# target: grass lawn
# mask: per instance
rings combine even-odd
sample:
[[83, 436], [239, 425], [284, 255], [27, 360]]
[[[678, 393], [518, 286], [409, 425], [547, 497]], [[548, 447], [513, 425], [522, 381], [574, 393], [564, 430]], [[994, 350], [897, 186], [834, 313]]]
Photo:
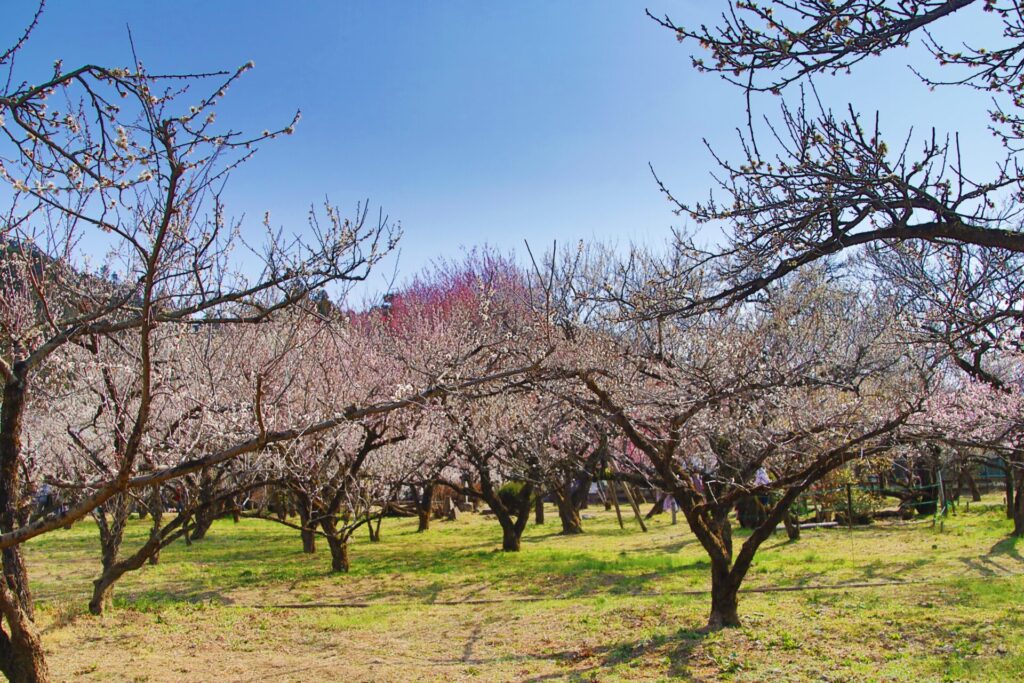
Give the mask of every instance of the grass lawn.
[[[85, 610], [99, 563], [97, 531], [89, 522], [29, 542], [27, 554], [50, 666], [56, 681], [551, 681], [719, 681], [1024, 681], [1024, 543], [1007, 539], [1011, 527], [994, 495], [946, 520], [941, 532], [927, 520], [859, 528], [804, 530], [802, 540], [789, 544], [781, 531], [761, 548], [739, 604], [744, 626], [707, 635], [701, 632], [710, 603], [708, 561], [684, 523], [672, 527], [667, 514], [654, 519], [645, 535], [632, 523], [620, 531], [613, 514], [591, 507], [582, 537], [560, 537], [553, 508], [545, 525], [528, 527], [520, 553], [500, 553], [500, 528], [494, 519], [467, 513], [455, 522], [436, 522], [426, 534], [415, 533], [415, 519], [385, 519], [382, 542], [372, 544], [361, 535], [352, 548], [352, 572], [332, 575], [327, 547], [305, 556], [296, 531], [258, 520], [218, 521], [206, 539], [189, 547], [180, 542], [164, 551], [160, 563], [129, 575], [115, 588], [115, 608], [101, 619]], [[148, 531], [145, 521], [133, 524], [124, 548], [133, 548]]]

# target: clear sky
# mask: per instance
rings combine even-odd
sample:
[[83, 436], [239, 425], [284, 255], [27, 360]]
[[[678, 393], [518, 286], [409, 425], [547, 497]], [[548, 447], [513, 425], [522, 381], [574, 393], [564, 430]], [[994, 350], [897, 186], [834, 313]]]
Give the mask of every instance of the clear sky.
[[[255, 231], [265, 210], [285, 229], [302, 231], [309, 204], [326, 198], [346, 208], [365, 198], [404, 225], [400, 273], [409, 275], [437, 256], [456, 255], [461, 247], [487, 243], [502, 249], [521, 249], [524, 238], [537, 247], [594, 239], [655, 244], [667, 238], [669, 226], [682, 224], [659, 194], [648, 169], [649, 161], [682, 199], [702, 198], [711, 187], [712, 161], [701, 140], [706, 137], [727, 154], [736, 148], [734, 129], [745, 122], [741, 95], [712, 76], [692, 72], [686, 47], [644, 15], [645, 7], [688, 24], [713, 21], [718, 0], [523, 0], [511, 2], [347, 0], [308, 2], [178, 0], [174, 2], [50, 0], [41, 24], [17, 65], [21, 78], [42, 78], [57, 57], [69, 68], [81, 62], [126, 66], [131, 60], [126, 27], [130, 25], [140, 56], [152, 71], [196, 71], [234, 67], [254, 59], [256, 66], [228, 96], [217, 117], [234, 127], [257, 131], [285, 124], [297, 108], [304, 114], [295, 135], [270, 143], [231, 179], [228, 198], [235, 215], [245, 213]], [[828, 103], [841, 108], [850, 99], [866, 110], [883, 109], [882, 122], [899, 139], [909, 128], [965, 131], [974, 165], [989, 169], [998, 151], [984, 131], [984, 100], [951, 90], [929, 93], [904, 66], [921, 52], [910, 49], [873, 62], [850, 78], [821, 85]], [[5, 0], [0, 11], [0, 42], [9, 43], [34, 9], [32, 0]], [[946, 24], [946, 36], [973, 35], [982, 23], [977, 13], [964, 13]], [[771, 96], [765, 96], [765, 112], [776, 111]]]

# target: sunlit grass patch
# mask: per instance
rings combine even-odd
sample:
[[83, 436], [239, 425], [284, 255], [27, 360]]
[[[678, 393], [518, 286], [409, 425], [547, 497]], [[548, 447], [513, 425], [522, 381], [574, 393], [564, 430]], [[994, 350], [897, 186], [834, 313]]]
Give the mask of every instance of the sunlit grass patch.
[[[501, 553], [499, 525], [484, 516], [464, 515], [458, 522], [434, 522], [428, 533], [415, 533], [415, 520], [386, 519], [381, 543], [359, 535], [353, 543], [351, 574], [331, 574], [326, 546], [307, 556], [295, 531], [259, 520], [218, 521], [204, 541], [168, 547], [158, 564], [128, 575], [115, 591], [115, 609], [100, 619], [87, 614], [84, 607], [100, 563], [95, 529], [86, 524], [37, 539], [27, 546], [45, 640], [54, 670], [66, 680], [249, 681], [255, 670], [275, 680], [593, 680], [835, 680], [1016, 680], [1024, 678], [1024, 618], [1017, 607], [1024, 592], [1024, 563], [1018, 543], [1008, 539], [1009, 524], [994, 498], [946, 520], [941, 532], [926, 519], [854, 529], [812, 529], [793, 544], [781, 532], [767, 542], [756, 559], [740, 603], [743, 627], [710, 634], [701, 632], [708, 610], [709, 563], [684, 524], [670, 525], [667, 514], [652, 519], [645, 535], [629, 519], [621, 531], [613, 513], [591, 509], [583, 536], [559, 537], [553, 513], [545, 526], [528, 526], [521, 553]], [[132, 521], [125, 547], [142, 542], [148, 530], [145, 521]]]

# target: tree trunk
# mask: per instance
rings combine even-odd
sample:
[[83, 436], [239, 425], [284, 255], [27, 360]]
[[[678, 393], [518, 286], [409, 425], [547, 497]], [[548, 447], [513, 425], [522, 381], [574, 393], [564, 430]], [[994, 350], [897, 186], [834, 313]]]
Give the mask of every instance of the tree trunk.
[[[102, 549], [102, 570], [100, 578], [94, 581], [94, 587], [93, 596], [89, 603], [89, 611], [95, 615], [101, 615], [112, 603], [113, 583], [123, 572], [119, 573], [115, 576], [108, 578], [111, 573], [111, 569], [117, 564], [117, 556], [121, 541], [122, 529], [113, 529], [107, 532], [108, 538], [101, 539]], [[114, 534], [118, 535], [116, 539], [108, 537]]]
[[[125, 492], [114, 495], [105, 503], [91, 513], [98, 524], [101, 550], [101, 578], [109, 573], [119, 564], [118, 559], [123, 541], [125, 528], [131, 514], [132, 500]], [[109, 606], [112, 601], [113, 579], [101, 589], [95, 588], [93, 598], [89, 604], [90, 613], [98, 615], [102, 613], [105, 607]], [[150, 541], [159, 537], [159, 525], [150, 532]], [[123, 571], [114, 576], [114, 581], [125, 572]], [[98, 586], [99, 580], [93, 583]]]
[[[22, 419], [27, 398], [27, 388], [23, 378], [17, 375], [5, 384], [0, 412], [0, 531], [9, 532], [18, 526], [18, 512], [21, 494], [19, 473]], [[29, 621], [34, 620], [34, 607], [28, 582], [28, 576], [19, 544], [2, 550], [3, 572], [7, 585], [19, 607]]]
[[204, 539], [211, 527], [213, 522], [219, 515], [221, 507], [212, 505], [214, 494], [213, 489], [215, 485], [213, 477], [210, 473], [208, 468], [204, 468], [200, 474], [200, 479], [198, 497], [199, 506], [194, 516], [194, 525], [191, 534], [191, 540], [196, 541]]
[[783, 520], [788, 539], [792, 541], [800, 540], [800, 531], [799, 520], [796, 514], [789, 510], [788, 509], [783, 519]]
[[[155, 485], [153, 493], [148, 502], [149, 511], [153, 521], [153, 525], [151, 529], [150, 539], [155, 541], [159, 538], [162, 523], [163, 511], [163, 506], [161, 498], [159, 485]], [[150, 565], [155, 565], [159, 564], [160, 550], [158, 546], [155, 551], [150, 555], [148, 560]]]
[[1013, 517], [1014, 527], [1012, 534], [1015, 537], [1024, 537], [1024, 467], [1017, 471], [1016, 476], [1017, 482], [1015, 496], [1015, 501]]
[[712, 573], [712, 604], [707, 626], [707, 630], [712, 631], [741, 625], [738, 615], [738, 593], [739, 581], [735, 580], [727, 564], [723, 565], [717, 562], [713, 562]]
[[112, 606], [113, 585], [122, 573], [114, 575], [105, 570], [98, 579], [93, 582], [94, 587], [92, 596], [88, 604], [89, 612], [94, 615], [102, 615], [106, 610]]
[[[120, 540], [115, 547], [111, 542], [107, 547], [109, 554], [104, 555], [104, 569], [100, 576], [93, 583], [93, 594], [89, 604], [90, 613], [101, 615], [110, 604], [115, 583], [127, 573], [141, 569], [148, 562], [154, 564], [152, 560], [162, 549], [183, 536], [187, 541], [189, 534], [189, 523], [192, 518], [191, 512], [181, 511], [165, 526], [154, 525], [145, 543], [129, 556], [119, 560], [117, 558]], [[154, 522], [159, 522], [162, 517], [162, 512], [153, 516]]]
[[314, 554], [316, 551], [316, 539], [315, 528], [311, 526], [311, 521], [313, 517], [312, 509], [301, 501], [298, 507], [301, 529], [300, 534], [302, 545], [303, 553], [308, 554]]
[[708, 631], [739, 625], [738, 610], [738, 589], [749, 563], [737, 568], [733, 563], [733, 549], [731, 523], [729, 519], [729, 507], [717, 506], [707, 512], [695, 513], [692, 507], [686, 507], [687, 498], [680, 504], [694, 533], [708, 554], [711, 564], [712, 589], [711, 593], [712, 601], [711, 609], [706, 627]]
[[521, 533], [517, 532], [514, 524], [508, 524], [502, 523], [503, 534], [502, 545], [502, 550], [508, 552], [518, 552], [521, 547]]
[[191, 533], [191, 540], [196, 541], [204, 539], [212, 525], [213, 519], [213, 513], [200, 512], [195, 515], [194, 522]]
[[0, 633], [0, 670], [11, 683], [46, 683], [50, 680], [40, 636], [33, 622], [17, 602], [17, 598], [6, 585], [0, 586], [0, 612], [3, 616], [5, 627]]
[[662, 498], [656, 498], [651, 508], [645, 516], [645, 520], [650, 520], [656, 515], [662, 514], [665, 510], [664, 507], [668, 499], [668, 495]]
[[499, 521], [503, 531], [502, 550], [508, 552], [518, 552], [521, 547], [521, 538], [529, 518], [530, 508], [530, 492], [528, 486], [524, 488], [524, 500], [520, 500], [515, 519], [499, 501], [488, 501], [491, 507]]
[[[695, 533], [700, 530], [699, 538], [710, 556], [712, 573], [712, 607], [707, 627], [711, 630], [740, 625], [738, 614], [738, 590], [752, 563], [758, 548], [770, 536], [781, 521], [790, 514], [790, 508], [805, 487], [795, 487], [788, 490], [765, 511], [765, 519], [742, 544], [734, 560], [730, 523], [727, 510], [720, 507], [714, 509], [709, 523], [694, 529]], [[688, 521], [693, 513], [687, 513]]]
[[316, 535], [314, 531], [304, 527], [300, 533], [301, 535], [303, 553], [308, 554], [315, 554], [316, 550]]
[[422, 494], [417, 498], [418, 506], [418, 532], [424, 532], [429, 530], [431, 515], [432, 517], [432, 509], [434, 486], [432, 483], [424, 486]]
[[583, 533], [582, 523], [580, 514], [570, 497], [561, 495], [555, 493], [555, 500], [559, 515], [562, 527], [561, 534], [566, 535], [573, 535]]
[[733, 550], [731, 528], [731, 524], [729, 520], [729, 509], [714, 509], [711, 520], [713, 529], [726, 553], [727, 558], [731, 558], [733, 554]]
[[29, 586], [27, 570], [25, 565], [20, 546], [16, 545], [5, 549], [2, 554], [3, 564], [3, 571], [7, 586], [12, 592], [20, 608], [25, 614], [26, 618], [30, 620], [34, 619], [34, 607]]
[[981, 502], [981, 494], [976, 481], [972, 474], [968, 471], [964, 470], [962, 474], [962, 477], [967, 485], [972, 497], [972, 502]]
[[[170, 532], [179, 521], [184, 521], [185, 515], [180, 512], [178, 517], [165, 529], [155, 524], [146, 542], [128, 557], [118, 560], [123, 534], [123, 527], [116, 524], [107, 532], [109, 537], [103, 542], [103, 570], [99, 578], [93, 581], [93, 593], [89, 603], [89, 611], [95, 615], [101, 615], [112, 603], [113, 589], [116, 582], [127, 573], [141, 569], [149, 560], [152, 565], [152, 557], [158, 553], [162, 547], [185, 533], [184, 525], [165, 536], [165, 532]], [[154, 521], [159, 522], [161, 515], [156, 515]]]
[[542, 496], [538, 494], [536, 498], [535, 507], [535, 525], [541, 525], [545, 524], [544, 505]]
[[140, 569], [154, 552], [158, 552], [160, 547], [159, 537], [156, 537], [142, 547], [128, 558], [105, 567], [99, 578], [93, 581], [93, 593], [89, 603], [89, 612], [95, 615], [102, 615], [107, 608], [112, 606], [113, 587], [117, 581], [127, 573]]
[[[11, 681], [18, 683], [45, 683], [50, 680], [40, 637], [34, 623], [34, 608], [28, 580], [28, 575], [19, 544], [4, 550], [2, 554], [3, 578], [0, 582], [0, 609], [5, 625], [0, 631], [0, 670]], [[18, 512], [21, 494], [19, 476], [22, 420], [27, 399], [27, 386], [24, 369], [15, 364], [13, 377], [4, 384], [2, 404], [0, 404], [0, 532], [12, 531], [19, 523]]]
[[531, 483], [524, 483], [514, 497], [503, 498], [495, 488], [490, 479], [489, 472], [485, 469], [480, 469], [480, 496], [488, 505], [502, 527], [503, 532], [502, 551], [515, 552], [520, 551], [521, 537], [529, 520], [532, 506], [533, 488]]
[[1008, 519], [1014, 519], [1014, 513], [1016, 508], [1015, 504], [1013, 466], [1010, 461], [1006, 461], [1005, 480], [1006, 514]]
[[331, 555], [331, 566], [333, 572], [346, 573], [350, 570], [349, 550], [348, 542], [336, 536], [328, 535], [326, 537]]
[[336, 520], [328, 516], [321, 520], [320, 524], [329, 548], [331, 556], [331, 567], [333, 572], [348, 572], [350, 568], [348, 541], [348, 537], [351, 531], [339, 531]]

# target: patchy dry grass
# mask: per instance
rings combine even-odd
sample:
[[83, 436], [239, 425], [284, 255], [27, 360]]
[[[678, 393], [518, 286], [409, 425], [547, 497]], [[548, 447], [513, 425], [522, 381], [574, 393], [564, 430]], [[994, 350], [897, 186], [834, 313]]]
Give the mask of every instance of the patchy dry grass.
[[[631, 681], [692, 680], [929, 681], [1024, 680], [1024, 561], [1021, 544], [1007, 539], [1010, 526], [995, 498], [947, 520], [941, 533], [926, 520], [856, 529], [807, 530], [799, 543], [787, 543], [782, 533], [765, 545], [746, 583], [747, 589], [804, 588], [792, 591], [747, 592], [740, 601], [744, 626], [708, 635], [700, 632], [708, 606], [708, 562], [685, 525], [671, 526], [666, 514], [653, 521], [650, 533], [618, 529], [613, 513], [590, 509], [584, 536], [558, 537], [556, 518], [529, 528], [520, 554], [499, 553], [500, 530], [494, 520], [470, 514], [417, 535], [414, 520], [386, 520], [380, 544], [359, 538], [352, 550], [353, 570], [349, 575], [330, 575], [328, 554], [304, 555], [296, 532], [263, 521], [218, 522], [204, 542], [167, 548], [160, 563], [127, 577], [117, 588], [114, 610], [100, 619], [86, 614], [85, 606], [99, 562], [95, 529], [86, 524], [30, 542], [28, 553], [50, 663], [57, 680], [92, 681], [465, 681]], [[148, 529], [143, 522], [132, 526], [127, 548], [140, 541]]]

